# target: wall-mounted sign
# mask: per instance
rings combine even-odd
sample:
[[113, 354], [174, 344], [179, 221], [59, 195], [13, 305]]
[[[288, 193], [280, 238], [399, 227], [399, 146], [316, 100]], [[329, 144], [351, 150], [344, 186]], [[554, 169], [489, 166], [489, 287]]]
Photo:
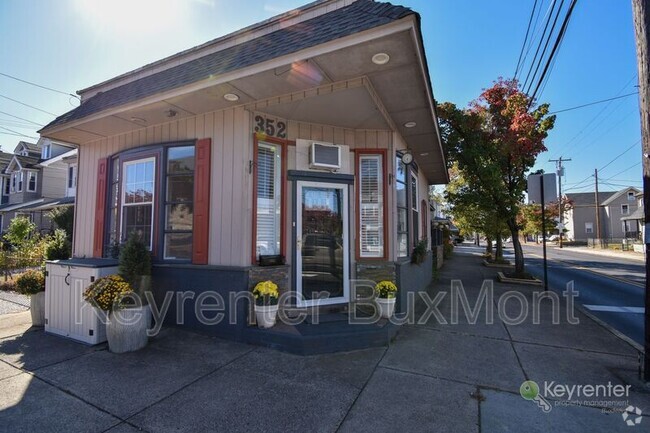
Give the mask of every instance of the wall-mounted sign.
[[264, 134], [271, 137], [276, 137], [282, 139], [286, 139], [287, 135], [287, 126], [286, 122], [267, 117], [260, 115], [256, 115], [254, 118], [254, 132]]

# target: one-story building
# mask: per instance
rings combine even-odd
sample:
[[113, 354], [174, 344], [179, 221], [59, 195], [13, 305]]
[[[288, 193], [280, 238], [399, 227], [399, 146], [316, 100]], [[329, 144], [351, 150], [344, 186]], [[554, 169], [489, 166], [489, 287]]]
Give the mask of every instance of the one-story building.
[[[346, 310], [351, 297], [351, 281], [357, 279], [394, 280], [401, 290], [397, 310], [406, 311], [407, 292], [425, 289], [432, 276], [431, 253], [421, 266], [410, 263], [411, 252], [420, 241], [430, 245], [429, 185], [446, 183], [448, 178], [418, 14], [408, 8], [367, 0], [321, 0], [80, 91], [81, 104], [40, 130], [41, 135], [79, 145], [79, 172], [73, 253], [74, 257], [105, 258], [134, 230], [143, 235], [154, 257], [154, 289], [158, 300], [168, 291], [218, 291], [228, 301], [228, 294], [249, 290], [258, 280], [273, 279], [285, 291], [295, 291], [295, 307], [325, 307], [329, 313]], [[300, 345], [296, 352], [310, 352], [303, 343], [316, 335], [332, 339], [325, 331], [285, 330], [281, 325], [264, 332], [250, 326], [244, 305], [236, 305], [237, 323], [223, 323], [209, 328], [191, 319], [193, 299], [178, 305], [175, 297], [171, 308], [187, 311], [184, 324], [221, 336], [282, 347]], [[387, 324], [339, 332], [344, 339], [329, 349], [355, 348], [350, 332], [376, 334], [375, 341], [386, 341]], [[167, 323], [177, 323], [176, 313], [166, 315]]]

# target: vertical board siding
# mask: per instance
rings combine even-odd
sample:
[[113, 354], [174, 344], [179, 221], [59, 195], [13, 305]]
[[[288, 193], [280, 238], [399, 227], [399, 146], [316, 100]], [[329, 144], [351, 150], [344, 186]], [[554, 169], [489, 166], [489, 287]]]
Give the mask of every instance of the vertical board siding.
[[[102, 139], [83, 145], [79, 155], [78, 203], [83, 204], [78, 210], [75, 227], [74, 252], [76, 256], [93, 256], [95, 205], [97, 198], [97, 169], [99, 160], [128, 149], [160, 143], [211, 138], [210, 173], [210, 211], [208, 264], [214, 265], [247, 266], [250, 262], [252, 239], [252, 175], [249, 171], [249, 163], [252, 159], [252, 114], [242, 107], [228, 109], [174, 120], [161, 125], [155, 125]], [[299, 138], [324, 141], [347, 145], [352, 148], [392, 148], [393, 133], [389, 131], [367, 131], [294, 121], [287, 121], [287, 139], [293, 141]], [[295, 168], [295, 151], [290, 145], [286, 168]], [[291, 228], [286, 227], [286, 243], [290, 246]], [[391, 188], [388, 188], [387, 201], [390, 210], [392, 201]], [[287, 216], [291, 215], [291, 203], [288, 199]], [[391, 170], [391, 155], [389, 151], [387, 161]], [[291, 224], [291, 218], [287, 217], [285, 224]], [[285, 192], [290, 195], [290, 188]]]

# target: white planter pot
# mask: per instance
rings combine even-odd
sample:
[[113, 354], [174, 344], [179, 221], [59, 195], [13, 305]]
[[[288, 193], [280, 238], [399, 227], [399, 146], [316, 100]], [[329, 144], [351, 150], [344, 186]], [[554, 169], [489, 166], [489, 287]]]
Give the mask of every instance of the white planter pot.
[[393, 315], [395, 307], [396, 298], [377, 298], [376, 300], [379, 306], [380, 314], [381, 318], [389, 318]]
[[278, 309], [278, 305], [260, 306], [255, 305], [255, 309], [256, 319], [258, 327], [263, 329], [270, 328], [275, 325]]
[[30, 296], [30, 310], [32, 321], [32, 326], [44, 326], [45, 320], [45, 292], [43, 291], [38, 293], [37, 293]]
[[147, 330], [150, 326], [152, 319], [152, 314], [149, 305], [136, 308], [126, 308], [114, 311], [109, 314], [109, 320], [106, 326], [106, 333], [109, 349], [112, 353], [122, 353], [136, 351], [146, 346], [148, 341]]

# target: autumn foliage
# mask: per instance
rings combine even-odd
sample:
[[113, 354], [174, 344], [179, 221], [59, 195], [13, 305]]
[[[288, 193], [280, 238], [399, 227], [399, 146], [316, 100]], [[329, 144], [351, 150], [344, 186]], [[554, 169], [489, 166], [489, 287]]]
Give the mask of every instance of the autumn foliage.
[[439, 105], [439, 113], [442, 137], [447, 149], [449, 160], [460, 172], [465, 182], [455, 199], [466, 201], [474, 196], [477, 206], [489, 207], [497, 220], [506, 224], [512, 235], [517, 273], [524, 273], [523, 254], [519, 240], [520, 226], [517, 219], [527, 184], [527, 173], [533, 166], [538, 155], [546, 149], [544, 142], [555, 121], [555, 116], [548, 116], [549, 108], [548, 104], [535, 105], [535, 101], [521, 91], [516, 80], [507, 80], [500, 78], [465, 109], [460, 109], [450, 102]]

